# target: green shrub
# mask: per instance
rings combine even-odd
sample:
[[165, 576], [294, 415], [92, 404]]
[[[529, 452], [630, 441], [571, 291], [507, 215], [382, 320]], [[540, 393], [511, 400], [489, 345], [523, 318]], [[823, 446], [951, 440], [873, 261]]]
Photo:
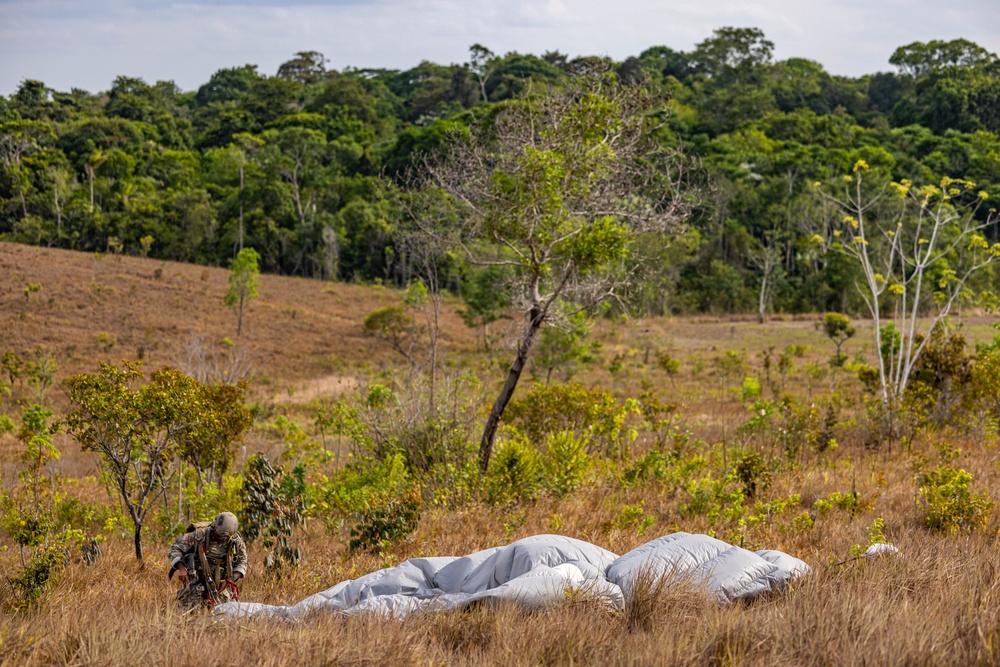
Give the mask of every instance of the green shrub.
[[689, 516], [705, 516], [712, 525], [721, 519], [737, 518], [745, 513], [743, 489], [731, 489], [732, 484], [737, 481], [733, 473], [728, 473], [719, 478], [708, 476], [701, 479], [690, 481], [685, 489], [689, 499], [682, 507], [682, 512]]
[[970, 529], [985, 527], [994, 502], [986, 493], [977, 494], [971, 493], [972, 475], [966, 471], [948, 466], [940, 466], [935, 469], [918, 476], [918, 491], [926, 513], [925, 519], [927, 526], [934, 530], [945, 532], [952, 532], [961, 528]]
[[426, 473], [434, 467], [441, 464], [450, 464], [461, 467], [466, 463], [475, 459], [478, 451], [478, 443], [473, 442], [463, 425], [450, 419], [427, 419], [407, 426], [399, 431], [394, 443], [396, 450], [404, 453], [409, 468], [419, 473]]
[[229, 511], [239, 515], [242, 511], [243, 494], [242, 496], [243, 479], [242, 475], [235, 475], [223, 474], [221, 487], [215, 484], [205, 485], [198, 494], [195, 480], [189, 480], [184, 499], [188, 505], [187, 514], [189, 518], [202, 517], [213, 517], [224, 511]]
[[325, 515], [329, 527], [332, 518], [345, 517], [362, 510], [366, 507], [379, 504], [399, 495], [413, 484], [403, 454], [395, 453], [381, 459], [352, 459], [345, 465], [337, 469], [327, 478], [322, 478], [309, 486], [310, 499], [317, 512]]
[[543, 486], [557, 497], [564, 497], [580, 487], [591, 464], [590, 458], [587, 453], [588, 440], [586, 436], [578, 437], [571, 431], [563, 431], [550, 435], [545, 441], [545, 446], [542, 458]]
[[844, 493], [834, 491], [827, 499], [817, 499], [812, 506], [818, 515], [824, 515], [829, 513], [835, 509], [846, 512], [853, 516], [859, 512], [869, 510], [873, 505], [873, 501], [862, 499], [861, 495], [856, 491], [852, 491]]
[[857, 544], [852, 546], [850, 551], [853, 558], [861, 558], [873, 544], [886, 544], [887, 540], [883, 531], [884, 525], [884, 521], [881, 517], [876, 517], [868, 531], [868, 544]]
[[90, 535], [101, 533], [108, 520], [115, 518], [117, 514], [115, 508], [107, 504], [99, 502], [91, 503], [75, 498], [68, 498], [60, 496], [56, 498], [53, 511], [53, 521], [55, 525], [79, 529]]
[[487, 479], [487, 498], [490, 502], [498, 504], [514, 501], [522, 501], [534, 499], [537, 495], [542, 481], [542, 465], [540, 453], [522, 437], [516, 436], [505, 441], [491, 459]]
[[426, 502], [436, 506], [454, 509], [472, 502], [480, 497], [483, 478], [481, 474], [478, 462], [475, 457], [470, 457], [459, 465], [449, 462], [444, 462], [436, 464], [421, 477], [421, 484]]
[[15, 595], [16, 601], [13, 605], [17, 608], [24, 608], [34, 605], [49, 587], [55, 576], [69, 560], [69, 552], [60, 540], [55, 543], [34, 549], [31, 556], [25, 566], [12, 576], [7, 577]]
[[764, 490], [769, 485], [771, 473], [766, 461], [759, 453], [747, 449], [736, 458], [734, 466], [734, 474], [743, 486], [743, 494], [745, 498], [753, 498], [759, 488]]
[[842, 367], [849, 357], [840, 351], [844, 343], [855, 335], [856, 331], [848, 317], [839, 313], [832, 312], [826, 314], [822, 320], [815, 325], [836, 345], [836, 351], [829, 361], [831, 367]]
[[618, 515], [612, 523], [612, 527], [624, 531], [635, 528], [637, 535], [642, 535], [650, 526], [656, 522], [656, 517], [650, 514], [646, 514], [644, 510], [644, 504], [641, 502], [635, 505], [623, 505], [619, 511]]
[[754, 401], [760, 397], [761, 393], [761, 382], [756, 378], [746, 376], [743, 380], [741, 387], [741, 398], [744, 403]]
[[380, 552], [403, 540], [415, 531], [419, 524], [421, 505], [421, 495], [418, 487], [413, 485], [404, 494], [358, 512], [354, 516], [356, 522], [350, 531], [349, 547], [351, 551], [362, 549], [373, 552]]
[[717, 374], [725, 386], [739, 378], [744, 376], [749, 367], [749, 364], [743, 352], [736, 350], [727, 350], [724, 354], [712, 360]]
[[531, 443], [544, 443], [548, 437], [561, 432], [570, 432], [579, 437], [587, 436], [590, 447], [606, 453], [622, 453], [636, 437], [636, 432], [624, 425], [629, 414], [639, 413], [639, 403], [632, 398], [621, 403], [608, 391], [590, 390], [578, 384], [568, 383], [559, 385], [537, 385], [521, 400], [511, 401], [505, 412], [505, 420], [524, 433]]
[[292, 546], [289, 540], [293, 530], [303, 519], [304, 507], [304, 469], [298, 465], [291, 475], [286, 475], [281, 467], [274, 468], [263, 454], [256, 454], [249, 459], [241, 491], [242, 507], [241, 527], [243, 536], [249, 545], [259, 538], [267, 554], [264, 560], [265, 567], [271, 572], [285, 564], [297, 565], [301, 556], [299, 548]]
[[702, 455], [686, 455], [680, 450], [672, 450], [665, 452], [652, 448], [642, 456], [636, 458], [615, 477], [623, 486], [628, 487], [653, 482], [660, 484], [671, 490], [685, 488], [691, 480], [693, 476], [705, 470], [708, 461]]

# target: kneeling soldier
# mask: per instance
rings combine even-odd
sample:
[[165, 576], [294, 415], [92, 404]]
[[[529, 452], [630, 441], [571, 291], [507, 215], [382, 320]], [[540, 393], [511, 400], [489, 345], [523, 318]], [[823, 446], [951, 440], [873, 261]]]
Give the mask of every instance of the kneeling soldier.
[[237, 582], [244, 577], [247, 569], [247, 559], [246, 546], [238, 532], [238, 521], [235, 515], [229, 512], [221, 512], [213, 522], [194, 523], [188, 526], [185, 534], [177, 538], [167, 552], [171, 563], [170, 578], [176, 572], [184, 587], [178, 593], [178, 599], [182, 607], [187, 610], [200, 605], [207, 606], [240, 598]]

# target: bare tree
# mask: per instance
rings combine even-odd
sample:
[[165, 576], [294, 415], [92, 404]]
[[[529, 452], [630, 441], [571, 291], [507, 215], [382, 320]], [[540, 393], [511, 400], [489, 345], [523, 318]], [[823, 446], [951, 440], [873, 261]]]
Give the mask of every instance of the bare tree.
[[429, 411], [432, 416], [436, 413], [436, 382], [439, 363], [440, 333], [440, 318], [442, 303], [442, 280], [441, 271], [447, 257], [447, 250], [438, 238], [422, 234], [418, 229], [408, 229], [404, 228], [399, 236], [401, 251], [407, 256], [409, 268], [416, 273], [419, 282], [411, 283], [404, 300], [409, 309], [423, 314], [429, 341], [428, 359], [429, 373]]
[[619, 85], [612, 75], [594, 76], [577, 88], [557, 93], [534, 94], [505, 104], [464, 133], [453, 135], [439, 154], [425, 158], [418, 169], [410, 199], [414, 223], [427, 238], [447, 246], [475, 265], [509, 266], [516, 278], [511, 287], [511, 301], [524, 315], [513, 362], [484, 427], [480, 445], [480, 466], [487, 468], [501, 416], [514, 391], [540, 329], [568, 309], [581, 310], [615, 298], [630, 274], [621, 267], [628, 264], [629, 245], [638, 233], [671, 231], [687, 216], [693, 202], [687, 183], [687, 169], [680, 153], [654, 140], [667, 112], [643, 88]]
[[205, 338], [192, 332], [187, 343], [184, 357], [178, 364], [181, 370], [186, 374], [205, 384], [235, 384], [249, 377], [253, 369], [253, 361], [245, 346], [224, 344], [213, 346]]
[[751, 263], [758, 271], [760, 275], [760, 284], [758, 306], [758, 323], [764, 323], [767, 308], [770, 304], [776, 278], [780, 277], [779, 271], [784, 252], [783, 247], [777, 243], [773, 234], [768, 234], [758, 247], [751, 248], [749, 252], [749, 259]]
[[28, 215], [25, 196], [29, 183], [27, 176], [22, 165], [23, 158], [37, 151], [39, 147], [36, 137], [40, 123], [28, 121], [4, 124], [0, 133], [0, 162], [8, 173], [19, 195], [23, 217]]

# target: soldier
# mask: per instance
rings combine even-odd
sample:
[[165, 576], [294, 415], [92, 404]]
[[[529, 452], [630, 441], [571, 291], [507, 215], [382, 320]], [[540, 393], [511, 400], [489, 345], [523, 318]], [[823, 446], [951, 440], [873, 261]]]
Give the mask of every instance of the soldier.
[[237, 584], [245, 575], [247, 568], [247, 557], [246, 546], [238, 532], [238, 521], [235, 515], [229, 512], [221, 512], [213, 522], [194, 523], [188, 526], [188, 532], [177, 538], [167, 552], [172, 566], [168, 578], [176, 572], [184, 587], [177, 594], [183, 609], [190, 609], [198, 605], [209, 606], [239, 598], [239, 588]]

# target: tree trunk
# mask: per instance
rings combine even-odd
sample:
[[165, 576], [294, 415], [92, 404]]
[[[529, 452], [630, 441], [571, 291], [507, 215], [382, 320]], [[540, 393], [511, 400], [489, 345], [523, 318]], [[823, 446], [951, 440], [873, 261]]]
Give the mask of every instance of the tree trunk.
[[141, 539], [142, 521], [136, 521], [134, 525], [134, 543], [136, 559], [142, 562], [143, 558]]
[[767, 303], [767, 269], [765, 269], [765, 274], [762, 280], [760, 291], [759, 300], [758, 317], [757, 319], [759, 324], [763, 324], [765, 320], [765, 314]]
[[240, 178], [239, 187], [239, 218], [238, 241], [238, 251], [243, 250], [244, 238], [244, 206], [243, 202], [244, 180], [244, 166], [241, 162], [239, 174]]
[[525, 365], [536, 335], [544, 320], [544, 313], [537, 308], [531, 310], [531, 316], [523, 338], [518, 348], [516, 357], [510, 369], [505, 383], [492, 408], [484, 429], [480, 445], [480, 467], [484, 474], [487, 470], [500, 420], [503, 413], [513, 394]]
[[57, 187], [54, 186], [53, 190], [54, 192], [54, 204], [57, 216], [57, 244], [61, 236], [61, 207], [59, 202], [58, 191]]
[[436, 374], [438, 362], [438, 353], [440, 333], [440, 303], [441, 295], [436, 275], [433, 278], [433, 290], [430, 294], [430, 303], [431, 311], [428, 324], [430, 339], [430, 371], [429, 400], [430, 414], [435, 418], [437, 414], [436, 405]]
[[26, 201], [24, 191], [23, 180], [19, 172], [19, 168], [16, 177], [17, 183], [17, 187], [20, 199], [22, 206], [23, 217], [27, 218], [28, 214], [26, 205]]
[[239, 304], [238, 325], [238, 331], [237, 336], [240, 337], [242, 330], [243, 313], [244, 305], [244, 296], [241, 292]]

